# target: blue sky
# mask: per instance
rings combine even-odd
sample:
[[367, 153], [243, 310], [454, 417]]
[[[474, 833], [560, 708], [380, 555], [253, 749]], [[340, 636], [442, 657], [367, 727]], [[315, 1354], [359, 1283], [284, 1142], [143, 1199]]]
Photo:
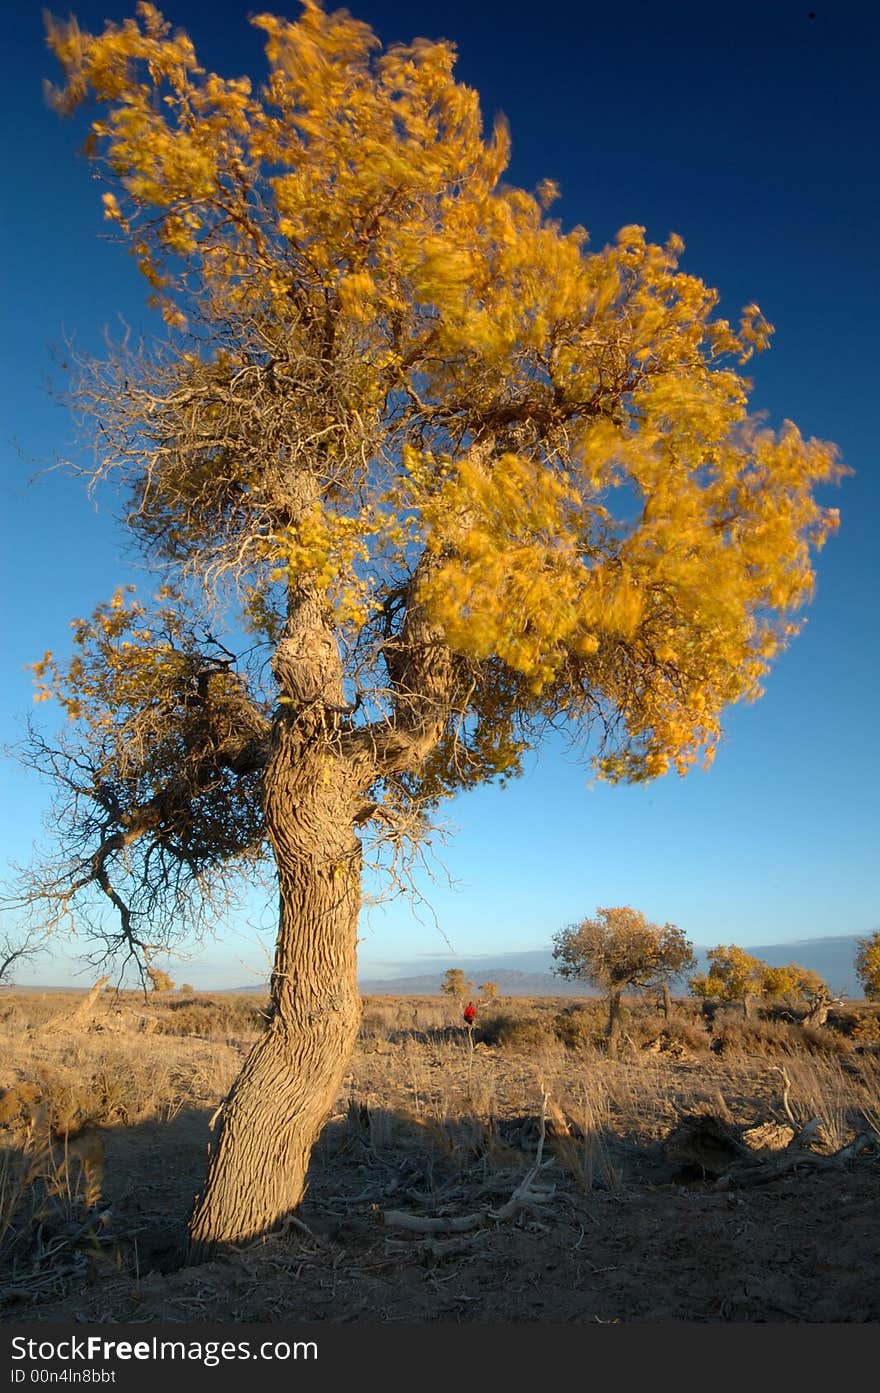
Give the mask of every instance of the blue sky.
[[[875, 539], [880, 500], [876, 422], [880, 285], [877, 272], [880, 12], [859, 2], [805, 4], [754, 0], [713, 11], [704, 3], [550, 6], [423, 0], [404, 5], [365, 0], [349, 7], [389, 41], [423, 35], [457, 41], [460, 76], [480, 90], [487, 119], [503, 109], [513, 135], [512, 180], [531, 188], [544, 176], [558, 180], [564, 196], [554, 210], [566, 224], [583, 223], [599, 247], [623, 224], [641, 222], [655, 241], [676, 230], [687, 243], [683, 267], [719, 288], [726, 315], [755, 300], [777, 328], [773, 348], [752, 364], [753, 404], [774, 426], [791, 417], [806, 435], [835, 440], [854, 474], [822, 498], [841, 509], [841, 529], [818, 557], [818, 584], [806, 627], [771, 673], [761, 702], [731, 711], [715, 767], [637, 789], [603, 787], [559, 747], [548, 747], [508, 789], [483, 788], [448, 805], [457, 834], [438, 852], [457, 889], [423, 879], [433, 913], [399, 900], [362, 916], [361, 963], [369, 976], [451, 949], [462, 955], [544, 947], [556, 929], [602, 905], [630, 903], [657, 920], [674, 920], [697, 942], [755, 944], [877, 929], [877, 786], [878, 598]], [[23, 665], [67, 643], [69, 622], [124, 581], [142, 579], [112, 519], [112, 499], [88, 500], [79, 482], [57, 473], [27, 483], [36, 470], [70, 448], [71, 422], [46, 392], [54, 351], [69, 335], [86, 351], [99, 351], [103, 326], [148, 325], [143, 286], [126, 252], [106, 239], [98, 189], [78, 151], [84, 129], [45, 108], [40, 84], [57, 73], [44, 44], [40, 4], [23, 3], [6, 15], [2, 240], [6, 331], [2, 337], [4, 516], [3, 741], [14, 741], [33, 692]], [[188, 30], [204, 62], [227, 73], [261, 73], [260, 36], [246, 24], [247, 5], [181, 0], [165, 7], [168, 18]], [[274, 908], [254, 901], [252, 924], [240, 922], [171, 975], [207, 988], [264, 977]], [[49, 792], [10, 761], [3, 761], [0, 859], [27, 860]], [[85, 28], [129, 13], [110, 0], [72, 7]], [[67, 981], [76, 944], [40, 964], [39, 981]]]

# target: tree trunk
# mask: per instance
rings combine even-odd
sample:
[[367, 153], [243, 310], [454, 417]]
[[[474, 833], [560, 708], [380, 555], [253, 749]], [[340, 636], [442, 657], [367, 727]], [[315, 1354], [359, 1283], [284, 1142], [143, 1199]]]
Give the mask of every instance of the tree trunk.
[[609, 1059], [617, 1059], [618, 1053], [620, 1030], [620, 1013], [621, 991], [613, 991], [609, 993], [609, 1015], [607, 1029], [607, 1050]]
[[664, 1019], [668, 1022], [671, 1015], [671, 998], [668, 983], [664, 982], [660, 984], [660, 989]]
[[344, 805], [344, 781], [333, 777], [332, 758], [326, 747], [317, 757], [290, 750], [274, 757], [267, 773], [266, 809], [279, 875], [280, 923], [271, 988], [271, 1024], [247, 1058], [224, 1106], [203, 1192], [196, 1203], [190, 1226], [190, 1254], [193, 1261], [206, 1257], [218, 1244], [243, 1241], [267, 1232], [302, 1202], [310, 1154], [328, 1113], [336, 1100], [357, 1033], [361, 1007], [356, 978], [356, 933], [361, 891], [361, 852]]
[[713, 1028], [715, 1018], [722, 1004], [719, 1000], [709, 1000], [705, 999], [701, 1001], [700, 1007], [702, 1016], [710, 1032]]
[[356, 1038], [361, 1009], [356, 977], [356, 930], [361, 897], [361, 846], [354, 829], [371, 811], [362, 801], [380, 770], [415, 768], [441, 737], [449, 707], [452, 659], [416, 602], [408, 609], [390, 673], [396, 694], [394, 718], [356, 731], [348, 725], [339, 648], [326, 601], [308, 577], [291, 584], [286, 629], [272, 660], [282, 697], [272, 730], [271, 755], [263, 776], [264, 816], [279, 875], [280, 923], [271, 988], [271, 1018], [267, 1032], [250, 1053], [224, 1105], [203, 1191], [197, 1199], [190, 1225], [190, 1257], [204, 1259], [220, 1244], [249, 1240], [270, 1230], [301, 1203], [311, 1150], [336, 1099]]
[[358, 790], [339, 738], [339, 720], [344, 706], [338, 648], [327, 625], [323, 601], [308, 584], [292, 592], [286, 631], [272, 662], [283, 696], [273, 727], [271, 755], [264, 774], [263, 797], [266, 824], [279, 877], [279, 928], [271, 986], [271, 1015], [267, 1031], [249, 1054], [223, 1108], [203, 1191], [197, 1199], [190, 1225], [190, 1254], [194, 1261], [205, 1257], [219, 1244], [244, 1241], [267, 1232], [301, 1203], [311, 1150], [336, 1099], [356, 1038], [361, 1009], [356, 977], [356, 934], [361, 895], [361, 847], [353, 828]]
[[813, 1000], [810, 1004], [802, 1022], [805, 1025], [820, 1027], [826, 1024], [830, 1008], [834, 1004], [831, 998], [821, 996]]

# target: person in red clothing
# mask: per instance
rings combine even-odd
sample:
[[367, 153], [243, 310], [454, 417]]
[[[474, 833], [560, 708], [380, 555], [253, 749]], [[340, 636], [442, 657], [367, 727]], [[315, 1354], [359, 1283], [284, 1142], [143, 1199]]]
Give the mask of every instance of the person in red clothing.
[[469, 1001], [465, 1007], [463, 1013], [463, 1018], [467, 1026], [473, 1025], [476, 1013], [475, 1007], [472, 1001]]

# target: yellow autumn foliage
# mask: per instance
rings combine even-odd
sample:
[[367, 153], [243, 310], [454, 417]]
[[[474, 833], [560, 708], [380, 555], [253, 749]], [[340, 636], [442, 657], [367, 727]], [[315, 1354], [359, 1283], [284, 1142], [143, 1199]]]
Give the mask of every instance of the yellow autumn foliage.
[[863, 988], [865, 996], [869, 1001], [880, 1001], [880, 930], [871, 935], [857, 940], [857, 952], [855, 966], [856, 974]]
[[[366, 23], [306, 0], [296, 22], [262, 13], [251, 21], [265, 36], [267, 79], [225, 78], [200, 66], [192, 40], [143, 2], [133, 18], [88, 35], [74, 21], [49, 21], [49, 42], [65, 74], [54, 100], [64, 112], [96, 99], [88, 147], [109, 185], [103, 209], [129, 247], [178, 343], [157, 388], [131, 399], [153, 444], [126, 475], [136, 501], [129, 524], [166, 560], [207, 581], [234, 570], [245, 625], [272, 644], [284, 628], [285, 592], [308, 583], [323, 593], [348, 661], [383, 687], [377, 656], [399, 593], [416, 576], [418, 603], [464, 668], [472, 752], [485, 746], [487, 777], [500, 768], [478, 728], [496, 725], [505, 760], [517, 760], [516, 722], [563, 711], [576, 724], [601, 714], [614, 737], [596, 756], [606, 778], [643, 779], [713, 758], [727, 706], [759, 696], [770, 663], [798, 629], [796, 613], [813, 591], [813, 554], [838, 523], [815, 491], [844, 473], [832, 445], [803, 438], [789, 421], [777, 433], [750, 417], [743, 365], [773, 331], [754, 303], [735, 324], [716, 315], [718, 293], [678, 266], [685, 246], [677, 233], [656, 245], [639, 224], [622, 228], [613, 244], [593, 252], [582, 227], [567, 230], [547, 213], [559, 189], [548, 179], [532, 194], [502, 182], [511, 143], [503, 120], [485, 135], [477, 92], [454, 79], [454, 45], [421, 39], [384, 49]], [[122, 657], [97, 613], [92, 637], [124, 691], [164, 680], [163, 656], [144, 642]], [[74, 671], [55, 682], [73, 716], [105, 691], [87, 691]], [[188, 334], [194, 320], [218, 328], [215, 348]]]

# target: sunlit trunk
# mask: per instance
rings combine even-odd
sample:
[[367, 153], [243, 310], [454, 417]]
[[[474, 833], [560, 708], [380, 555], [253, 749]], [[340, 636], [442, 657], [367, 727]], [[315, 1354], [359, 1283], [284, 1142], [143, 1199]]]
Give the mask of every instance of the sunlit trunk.
[[830, 997], [819, 996], [811, 1002], [805, 1015], [802, 1024], [817, 1027], [826, 1025], [830, 1009], [833, 1003]]
[[191, 1257], [203, 1257], [219, 1244], [243, 1241], [268, 1231], [301, 1203], [311, 1151], [338, 1093], [357, 1035], [361, 1007], [356, 978], [356, 934], [361, 895], [361, 847], [354, 830], [354, 794], [350, 770], [337, 737], [337, 720], [344, 703], [339, 652], [321, 596], [306, 582], [291, 589], [288, 622], [272, 663], [282, 696], [272, 733], [272, 752], [264, 774], [263, 799], [267, 833], [273, 849], [279, 881], [279, 927], [271, 986], [271, 1009], [268, 1030], [251, 1051], [222, 1110], [203, 1191], [196, 1202], [190, 1226]]
[[345, 815], [328, 751], [305, 754], [284, 733], [266, 776], [267, 819], [279, 874], [280, 924], [271, 989], [271, 1017], [268, 1029], [250, 1053], [222, 1111], [204, 1188], [195, 1206], [190, 1228], [191, 1256], [197, 1260], [219, 1244], [247, 1240], [270, 1229], [301, 1203], [311, 1151], [337, 1094], [356, 1039], [361, 1008], [356, 979], [356, 934], [361, 891], [360, 846]]
[[398, 650], [396, 724], [358, 735], [347, 727], [339, 649], [325, 600], [306, 579], [292, 588], [286, 630], [273, 658], [273, 670], [282, 695], [272, 734], [272, 753], [264, 775], [263, 796], [266, 825], [279, 876], [280, 921], [271, 989], [271, 1018], [266, 1034], [251, 1051], [221, 1113], [205, 1186], [196, 1203], [190, 1226], [191, 1258], [203, 1258], [219, 1244], [246, 1240], [268, 1231], [301, 1203], [311, 1150], [337, 1097], [356, 1039], [361, 1009], [356, 977], [356, 935], [361, 896], [361, 846], [354, 829], [364, 812], [363, 795], [373, 782], [378, 758], [397, 768], [416, 766], [441, 736], [448, 708], [451, 660], [416, 604], [409, 612]]

